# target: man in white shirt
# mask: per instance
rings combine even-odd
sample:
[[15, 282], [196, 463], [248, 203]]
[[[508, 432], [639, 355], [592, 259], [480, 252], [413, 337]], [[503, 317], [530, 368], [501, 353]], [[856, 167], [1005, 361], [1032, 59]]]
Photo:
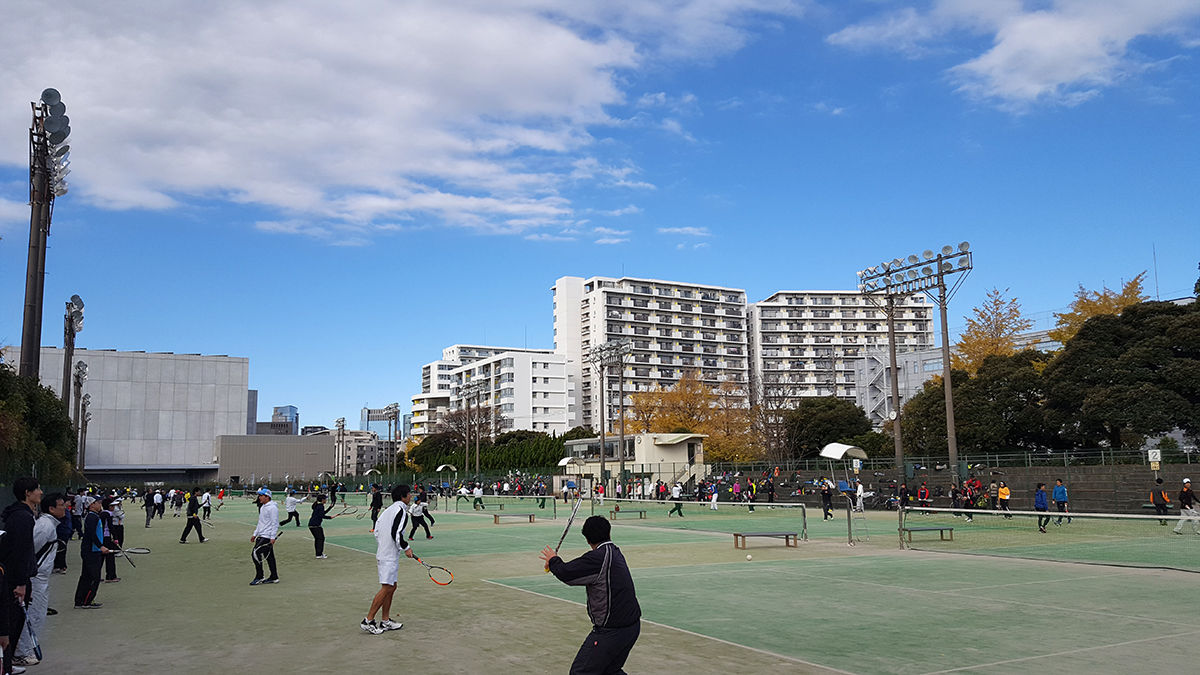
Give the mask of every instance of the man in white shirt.
[[[390, 610], [397, 585], [400, 553], [410, 558], [415, 557], [404, 537], [406, 527], [409, 521], [409, 506], [412, 496], [408, 485], [400, 484], [393, 488], [391, 494], [394, 503], [380, 514], [374, 533], [377, 543], [377, 560], [378, 576], [381, 587], [374, 597], [368, 613], [359, 625], [362, 630], [375, 635], [388, 631], [400, 629], [404, 624], [390, 620]], [[382, 609], [382, 621], [376, 625], [375, 616]]]
[[473, 509], [478, 510], [485, 509], [483, 502], [483, 497], [484, 493], [482, 485], [478, 483], [474, 485], [473, 494]]
[[682, 486], [677, 482], [671, 489], [671, 495], [670, 499], [676, 503], [668, 513], [669, 518], [673, 513], [678, 513], [681, 518], [684, 517], [682, 509]]
[[[278, 507], [272, 500], [272, 492], [265, 487], [259, 490], [256, 500], [259, 505], [259, 516], [258, 523], [251, 538], [253, 544], [252, 557], [256, 571], [256, 578], [249, 584], [253, 586], [263, 584], [274, 584], [279, 582], [273, 546], [279, 532]], [[263, 579], [263, 560], [266, 561], [270, 570], [270, 578]]]
[[297, 511], [298, 504], [304, 502], [307, 497], [299, 498], [295, 496], [295, 490], [289, 489], [288, 494], [285, 500], [285, 509], [288, 515], [285, 521], [280, 522], [280, 527], [295, 519], [296, 527], [300, 527], [300, 523], [301, 519]]
[[203, 519], [206, 521], [210, 519], [211, 515], [211, 494], [209, 489], [205, 489], [204, 493], [200, 499], [200, 505], [203, 510]]
[[165, 511], [164, 498], [161, 490], [156, 490], [153, 499], [155, 511], [158, 515], [161, 520]]

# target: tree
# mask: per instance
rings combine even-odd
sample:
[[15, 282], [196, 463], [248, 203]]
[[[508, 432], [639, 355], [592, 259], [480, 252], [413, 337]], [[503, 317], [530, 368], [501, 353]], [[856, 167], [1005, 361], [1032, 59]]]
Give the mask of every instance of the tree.
[[76, 438], [67, 407], [51, 389], [27, 378], [21, 378], [6, 364], [0, 364], [0, 480], [6, 481], [19, 476], [35, 474], [44, 483], [63, 481], [75, 475]]
[[1084, 447], [1105, 443], [1108, 447], [1140, 447], [1146, 436], [1159, 435], [1180, 428], [1191, 436], [1200, 433], [1200, 304], [1183, 306], [1159, 302], [1146, 302], [1127, 307], [1119, 316], [1099, 315], [1088, 320], [1046, 369], [1048, 417], [1065, 438]]
[[597, 437], [598, 433], [593, 430], [590, 426], [581, 425], [573, 428], [566, 432], [561, 438], [564, 441], [578, 440]]
[[[1200, 297], [1200, 278], [1198, 278], [1194, 286], [1194, 295]], [[1200, 268], [1200, 264], [1198, 264], [1198, 268]]]
[[1057, 327], [1049, 333], [1049, 337], [1065, 345], [1067, 341], [1076, 335], [1087, 320], [1097, 316], [1114, 316], [1119, 314], [1126, 308], [1149, 299], [1142, 291], [1142, 283], [1146, 273], [1142, 272], [1131, 280], [1123, 284], [1120, 293], [1104, 287], [1098, 292], [1088, 291], [1081, 284], [1070, 307], [1070, 311], [1062, 314], [1055, 314], [1057, 321]]
[[788, 444], [792, 458], [814, 457], [826, 444], [857, 436], [871, 431], [871, 425], [864, 411], [851, 401], [830, 397], [807, 397], [798, 401], [796, 407], [786, 413], [786, 425], [788, 432]]
[[704, 447], [706, 462], [730, 462], [747, 461], [759, 458], [761, 454], [758, 450], [754, 437], [751, 410], [745, 406], [743, 393], [733, 382], [725, 381], [713, 392], [715, 400], [708, 419], [702, 427], [702, 432], [708, 434]]
[[987, 356], [1009, 356], [1015, 352], [1016, 335], [1032, 327], [1033, 322], [1022, 317], [1020, 306], [1016, 298], [1007, 301], [1004, 296], [1008, 289], [1001, 291], [994, 288], [987, 293], [987, 299], [982, 306], [974, 308], [972, 317], [966, 317], [968, 327], [961, 335], [951, 359], [953, 368], [975, 373]]

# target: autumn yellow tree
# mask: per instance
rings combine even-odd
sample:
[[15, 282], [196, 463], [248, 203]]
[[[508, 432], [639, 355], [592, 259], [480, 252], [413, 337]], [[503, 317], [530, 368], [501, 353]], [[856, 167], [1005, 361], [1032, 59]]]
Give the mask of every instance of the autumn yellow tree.
[[742, 461], [757, 458], [760, 454], [754, 435], [751, 410], [745, 405], [745, 394], [734, 382], [724, 382], [715, 389], [701, 381], [696, 372], [685, 372], [677, 384], [667, 389], [658, 388], [633, 394], [626, 410], [627, 417], [625, 427], [627, 433], [667, 433], [684, 430], [689, 432], [706, 434], [705, 453], [707, 461]]
[[967, 371], [973, 375], [979, 368], [986, 357], [995, 355], [1008, 356], [1016, 352], [1016, 336], [1032, 327], [1033, 322], [1022, 316], [1020, 306], [1016, 299], [1005, 299], [1004, 295], [1009, 289], [1002, 291], [993, 287], [982, 305], [973, 309], [973, 317], [966, 317], [967, 326], [955, 346], [955, 352], [951, 358], [953, 368]]
[[1064, 344], [1078, 332], [1087, 319], [1102, 315], [1119, 315], [1125, 308], [1147, 300], [1148, 296], [1144, 295], [1142, 284], [1147, 272], [1143, 272], [1124, 284], [1119, 292], [1105, 287], [1098, 291], [1088, 291], [1081, 284], [1075, 295], [1075, 300], [1071, 303], [1069, 312], [1055, 315], [1057, 322], [1056, 328], [1048, 333], [1052, 339]]

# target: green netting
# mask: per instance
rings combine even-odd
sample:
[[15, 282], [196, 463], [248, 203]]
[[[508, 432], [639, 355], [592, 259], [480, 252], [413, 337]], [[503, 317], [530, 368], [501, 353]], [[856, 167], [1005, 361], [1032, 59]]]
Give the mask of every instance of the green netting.
[[719, 502], [714, 511], [710, 502], [615, 499], [605, 498], [603, 504], [594, 499], [589, 507], [586, 503], [581, 509], [591, 515], [601, 515], [624, 524], [730, 533], [783, 532], [795, 533], [802, 539], [808, 539], [806, 510], [803, 504], [783, 504]]
[[[1082, 563], [1172, 569], [1200, 572], [1200, 519], [1190, 519], [1186, 516], [1145, 516], [1141, 515], [1012, 511], [954, 510], [919, 508], [904, 508], [901, 535], [912, 549]], [[1039, 518], [1046, 531], [1039, 530]]]

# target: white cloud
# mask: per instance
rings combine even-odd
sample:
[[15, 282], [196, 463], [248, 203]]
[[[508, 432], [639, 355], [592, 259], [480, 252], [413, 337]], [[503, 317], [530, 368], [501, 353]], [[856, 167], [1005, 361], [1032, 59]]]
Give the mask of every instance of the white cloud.
[[625, 207], [606, 211], [597, 211], [595, 212], [601, 215], [617, 217], [627, 215], [643, 213], [643, 209], [634, 205], [629, 205]]
[[[103, 3], [69, 0], [53, 5], [33, 0], [7, 0], [0, 32], [0, 128], [27, 126], [28, 102], [49, 84], [62, 90], [73, 128], [73, 196], [107, 208], [170, 209], [200, 197], [261, 206], [279, 213], [278, 222], [304, 221], [317, 227], [352, 226], [367, 234], [380, 224], [418, 216], [495, 232], [524, 232], [569, 218], [573, 207], [560, 193], [574, 162], [592, 141], [588, 128], [613, 123], [605, 109], [626, 102], [625, 75], [666, 59], [711, 59], [741, 48], [762, 16], [798, 15], [801, 0], [675, 0], [658, 4], [629, 0], [511, 0], [507, 2], [365, 0], [347, 5], [311, 0], [194, 3], [181, 0]], [[22, 134], [0, 139], [0, 163], [21, 167], [28, 152]], [[626, 175], [594, 174], [609, 187], [654, 188], [627, 176], [637, 171], [629, 166]], [[306, 235], [304, 225], [282, 228]]]
[[660, 234], [684, 235], [693, 236], [703, 236], [701, 237], [711, 236], [706, 227], [677, 227], [673, 228], [660, 228], [656, 231]]
[[586, 157], [574, 162], [570, 178], [577, 181], [590, 181], [595, 180], [600, 187], [625, 187], [639, 189], [656, 189], [655, 185], [642, 181], [632, 180], [628, 177], [641, 171], [630, 164], [618, 167], [601, 164], [598, 160], [592, 157]]
[[604, 227], [597, 227], [592, 230], [594, 234], [608, 235], [617, 236], [630, 234], [631, 230], [620, 230]]
[[842, 115], [845, 111], [845, 107], [835, 107], [823, 101], [818, 103], [813, 106], [816, 111], [827, 113], [834, 116]]
[[618, 244], [629, 241], [629, 238], [619, 238], [607, 237], [598, 239], [593, 243], [597, 244], [606, 245], [611, 245]]
[[0, 227], [7, 225], [20, 223], [29, 224], [31, 215], [29, 205], [0, 197]]
[[546, 233], [535, 233], [524, 236], [525, 240], [538, 241], [551, 241], [556, 242], [575, 241], [575, 238], [570, 236], [554, 235]]
[[686, 140], [694, 142], [695, 138], [683, 128], [681, 124], [678, 120], [671, 118], [666, 118], [661, 122], [660, 127], [670, 133], [678, 135]]
[[888, 47], [916, 57], [938, 47], [956, 32], [992, 37], [992, 48], [947, 71], [958, 90], [975, 99], [995, 101], [1002, 108], [1021, 111], [1036, 103], [1074, 105], [1094, 97], [1103, 89], [1149, 67], [1145, 60], [1129, 53], [1129, 43], [1138, 37], [1175, 37], [1185, 46], [1196, 37], [1200, 0], [1052, 0], [1042, 3], [1024, 3], [1019, 0], [974, 1], [970, 0], [938, 0], [927, 13], [907, 8], [846, 28], [826, 38], [829, 43], [852, 48]]

